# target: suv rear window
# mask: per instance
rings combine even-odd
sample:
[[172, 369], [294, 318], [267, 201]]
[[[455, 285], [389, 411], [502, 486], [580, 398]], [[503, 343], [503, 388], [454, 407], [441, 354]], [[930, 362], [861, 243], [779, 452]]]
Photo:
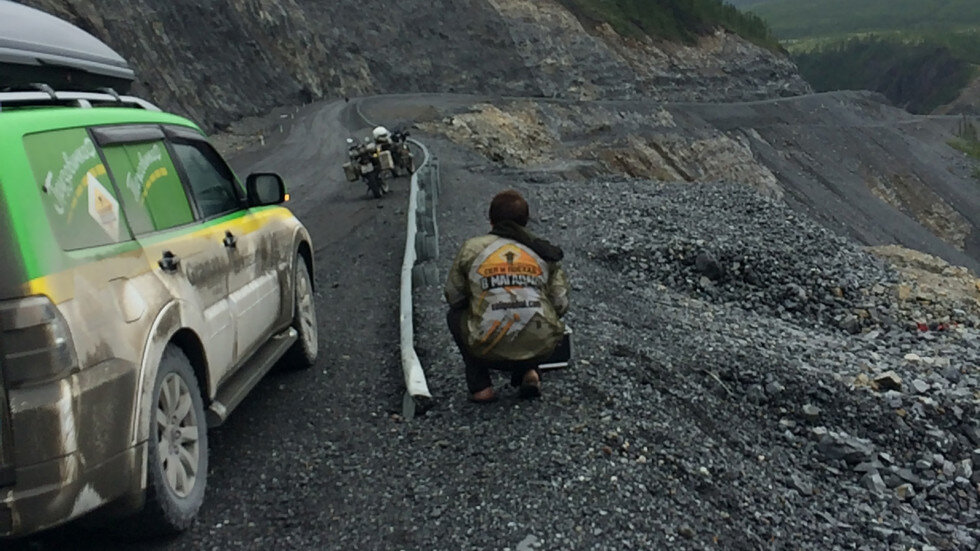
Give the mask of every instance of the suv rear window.
[[103, 151], [113, 177], [122, 194], [123, 206], [133, 232], [138, 235], [170, 228], [192, 222], [194, 217], [185, 191], [163, 140], [104, 146]]
[[66, 251], [116, 243], [131, 239], [120, 212], [120, 204], [94, 144], [85, 129], [76, 128], [32, 134], [24, 137], [24, 144], [50, 225], [61, 247]]

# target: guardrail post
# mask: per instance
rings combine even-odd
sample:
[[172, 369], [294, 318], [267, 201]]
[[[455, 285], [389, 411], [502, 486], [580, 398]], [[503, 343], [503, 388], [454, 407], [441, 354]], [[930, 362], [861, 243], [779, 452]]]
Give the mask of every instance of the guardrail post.
[[413, 269], [412, 275], [413, 279], [413, 285], [417, 287], [422, 286], [437, 285], [439, 282], [439, 276], [437, 267], [432, 264], [418, 264]]
[[[417, 260], [423, 262], [439, 259], [438, 236], [438, 226], [436, 220], [436, 199], [435, 184], [438, 172], [438, 166], [427, 164], [425, 172], [419, 179], [420, 185], [415, 206], [416, 212], [416, 225], [417, 233], [415, 241]], [[429, 281], [424, 278], [416, 278], [416, 281]]]
[[433, 156], [431, 160], [431, 178], [429, 182], [428, 181], [429, 185], [436, 195], [440, 192], [441, 183], [439, 165], [439, 161], [437, 157]]

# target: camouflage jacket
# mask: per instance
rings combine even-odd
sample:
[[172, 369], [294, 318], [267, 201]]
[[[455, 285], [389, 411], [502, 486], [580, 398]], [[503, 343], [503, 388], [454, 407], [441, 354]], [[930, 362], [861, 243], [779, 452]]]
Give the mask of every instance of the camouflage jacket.
[[507, 232], [495, 227], [494, 232], [519, 237], [521, 241], [492, 233], [467, 240], [460, 249], [449, 273], [445, 287], [445, 298], [451, 307], [468, 309], [463, 324], [463, 332], [470, 352], [477, 357], [494, 361], [512, 361], [548, 357], [562, 337], [565, 327], [560, 319], [568, 309], [568, 287], [566, 277], [558, 261], [563, 256], [560, 249], [534, 237], [518, 226], [512, 225]]

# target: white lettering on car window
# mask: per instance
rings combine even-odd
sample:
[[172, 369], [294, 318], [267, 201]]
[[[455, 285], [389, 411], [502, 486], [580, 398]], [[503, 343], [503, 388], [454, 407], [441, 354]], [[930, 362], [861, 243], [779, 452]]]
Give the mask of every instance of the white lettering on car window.
[[59, 172], [57, 178], [53, 178], [53, 173], [49, 171], [45, 179], [45, 187], [54, 199], [53, 207], [58, 214], [64, 215], [69, 202], [72, 197], [76, 182], [80, 181], [79, 169], [89, 161], [97, 157], [97, 153], [90, 139], [85, 138], [80, 146], [69, 155], [62, 153], [64, 162], [63, 166]]
[[150, 166], [162, 160], [162, 151], [159, 144], [155, 144], [145, 153], [137, 153], [138, 160], [136, 173], [128, 173], [126, 177], [126, 186], [132, 194], [135, 200], [141, 203], [145, 201], [145, 194], [143, 194], [143, 188], [146, 183], [146, 175]]

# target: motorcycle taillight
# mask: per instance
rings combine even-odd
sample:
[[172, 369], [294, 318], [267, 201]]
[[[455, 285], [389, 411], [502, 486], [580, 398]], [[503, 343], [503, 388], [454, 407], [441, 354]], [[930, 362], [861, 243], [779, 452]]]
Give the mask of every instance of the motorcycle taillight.
[[0, 351], [5, 385], [9, 388], [14, 388], [42, 383], [62, 378], [77, 370], [78, 364], [70, 331], [63, 316], [56, 306], [46, 296], [32, 296], [26, 298], [0, 302]]

